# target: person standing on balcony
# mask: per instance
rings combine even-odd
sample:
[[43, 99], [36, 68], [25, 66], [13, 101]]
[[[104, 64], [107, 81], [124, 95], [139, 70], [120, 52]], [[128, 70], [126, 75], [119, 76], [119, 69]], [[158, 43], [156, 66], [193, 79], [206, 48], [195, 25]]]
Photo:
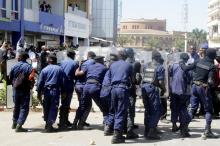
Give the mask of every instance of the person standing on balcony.
[[46, 1], [42, 1], [44, 2], [40, 5], [40, 9], [42, 12], [46, 12], [47, 6]]

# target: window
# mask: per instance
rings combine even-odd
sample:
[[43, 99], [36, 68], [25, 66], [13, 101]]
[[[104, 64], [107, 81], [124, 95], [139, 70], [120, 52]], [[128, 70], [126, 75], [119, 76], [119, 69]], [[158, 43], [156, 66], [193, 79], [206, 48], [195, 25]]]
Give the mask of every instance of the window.
[[28, 9], [32, 9], [32, 0], [24, 0], [24, 8]]
[[12, 0], [12, 4], [11, 2], [12, 5], [11, 10], [16, 11], [18, 11], [18, 0]]
[[0, 17], [1, 17], [5, 18], [6, 16], [6, 0], [0, 0]]

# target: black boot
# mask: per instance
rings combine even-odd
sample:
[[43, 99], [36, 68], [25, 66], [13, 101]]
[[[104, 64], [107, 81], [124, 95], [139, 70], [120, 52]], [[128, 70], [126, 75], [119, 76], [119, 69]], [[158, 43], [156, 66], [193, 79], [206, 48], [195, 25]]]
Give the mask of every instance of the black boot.
[[17, 123], [14, 121], [13, 120], [12, 129], [16, 129]]
[[23, 128], [22, 125], [17, 124], [15, 131], [16, 132], [28, 132], [28, 130]]
[[146, 126], [145, 127], [144, 136], [146, 139], [149, 131], [149, 128]]
[[133, 132], [135, 131], [132, 130], [130, 130], [127, 132], [126, 139], [135, 139], [139, 138], [139, 135]]
[[155, 128], [150, 128], [146, 138], [150, 140], [159, 140], [160, 139], [160, 135], [159, 137]]
[[182, 138], [191, 137], [191, 136], [188, 129], [188, 125], [181, 125], [180, 128], [180, 137]]
[[84, 122], [84, 126], [89, 127], [90, 127], [90, 124], [86, 122]]
[[66, 118], [67, 120], [66, 116], [67, 118], [67, 113], [65, 109], [60, 109], [60, 111], [59, 115], [60, 113], [59, 122], [58, 126], [60, 131], [64, 131], [67, 130], [68, 126], [67, 128], [66, 122], [67, 124]]
[[53, 133], [59, 131], [53, 127], [52, 124], [46, 124], [45, 127], [44, 133]]
[[172, 132], [176, 132], [179, 131], [180, 128], [175, 124], [177, 123], [173, 123], [172, 128]]
[[113, 135], [113, 128], [108, 125], [105, 125], [104, 130], [104, 136], [108, 136]]
[[116, 144], [125, 143], [125, 138], [122, 134], [122, 131], [118, 131], [116, 130], [115, 129], [114, 134], [111, 141], [112, 144]]
[[212, 126], [206, 126], [204, 134], [205, 139], [206, 138], [218, 138], [218, 136], [213, 133], [212, 134], [211, 127]]
[[84, 121], [79, 121], [79, 123], [77, 127], [78, 130], [92, 130], [92, 128], [91, 127], [87, 127], [84, 125]]

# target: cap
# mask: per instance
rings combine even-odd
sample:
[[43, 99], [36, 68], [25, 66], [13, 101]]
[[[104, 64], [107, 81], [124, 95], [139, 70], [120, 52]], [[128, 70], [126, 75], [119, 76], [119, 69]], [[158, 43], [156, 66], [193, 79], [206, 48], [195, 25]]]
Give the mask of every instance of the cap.
[[203, 49], [207, 50], [209, 47], [208, 43], [204, 43], [200, 45], [200, 48]]

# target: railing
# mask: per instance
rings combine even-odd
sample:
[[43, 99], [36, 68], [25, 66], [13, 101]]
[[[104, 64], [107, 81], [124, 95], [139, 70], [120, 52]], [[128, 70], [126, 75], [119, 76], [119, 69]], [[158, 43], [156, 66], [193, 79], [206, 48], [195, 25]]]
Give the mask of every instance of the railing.
[[19, 12], [15, 10], [11, 10], [11, 19], [14, 20], [18, 20], [19, 18]]
[[6, 9], [4, 8], [0, 8], [0, 18], [6, 18]]
[[74, 14], [78, 16], [85, 17], [86, 18], [87, 17], [87, 13], [78, 9], [78, 7], [70, 7], [69, 5], [68, 9], [68, 13], [70, 13]]

